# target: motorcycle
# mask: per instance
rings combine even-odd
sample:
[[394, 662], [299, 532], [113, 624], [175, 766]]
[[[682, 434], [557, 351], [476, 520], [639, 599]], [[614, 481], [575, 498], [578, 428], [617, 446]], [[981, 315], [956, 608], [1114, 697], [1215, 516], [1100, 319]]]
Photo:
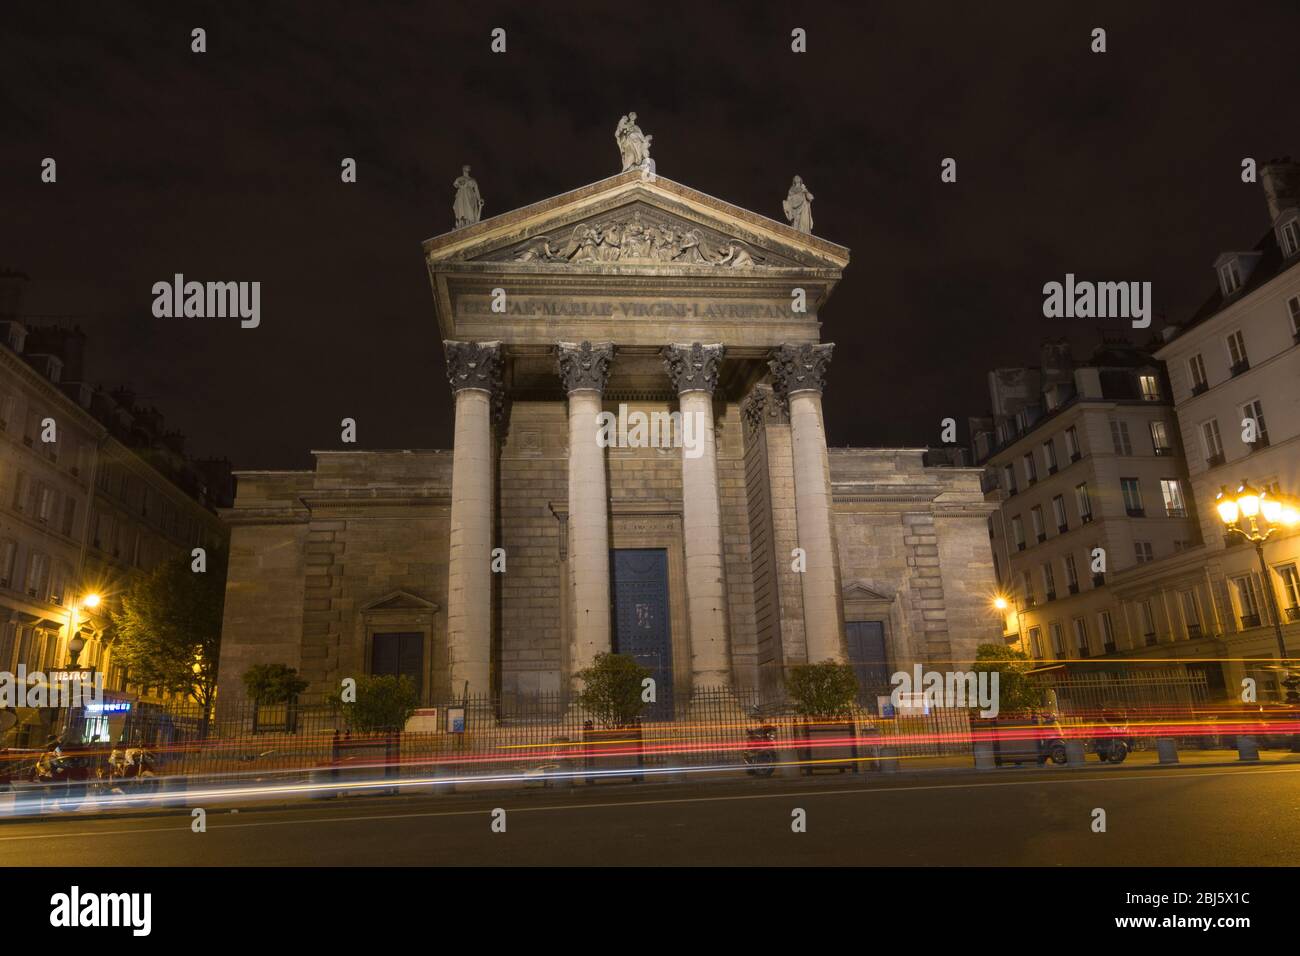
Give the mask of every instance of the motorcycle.
[[1106, 727], [1107, 734], [1092, 739], [1092, 748], [1101, 762], [1118, 764], [1124, 761], [1133, 747], [1134, 739], [1128, 734], [1129, 724], [1126, 715], [1111, 711], [1107, 711], [1102, 713], [1102, 719]]
[[759, 726], [749, 727], [745, 731], [749, 747], [741, 753], [748, 774], [759, 777], [769, 777], [773, 775], [777, 758], [775, 747], [777, 736], [777, 727], [764, 721]]

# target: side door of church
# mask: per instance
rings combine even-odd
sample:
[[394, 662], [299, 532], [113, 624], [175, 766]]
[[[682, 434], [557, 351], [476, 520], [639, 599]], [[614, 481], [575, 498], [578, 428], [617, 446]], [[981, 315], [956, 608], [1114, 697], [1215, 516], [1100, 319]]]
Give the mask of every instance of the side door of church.
[[673, 669], [669, 606], [667, 552], [662, 549], [616, 549], [611, 552], [613, 651], [631, 657], [650, 671], [655, 681], [656, 701], [643, 709], [643, 716], [655, 720], [671, 720], [673, 716]]
[[405, 675], [410, 677], [421, 700], [423, 700], [422, 678], [423, 674], [423, 634], [419, 632], [399, 632], [395, 633], [377, 633], [373, 635], [370, 673], [374, 675]]
[[869, 707], [874, 705], [876, 696], [889, 693], [889, 679], [890, 675], [885, 644], [884, 623], [879, 621], [846, 622], [846, 643], [849, 660], [859, 684], [859, 703]]

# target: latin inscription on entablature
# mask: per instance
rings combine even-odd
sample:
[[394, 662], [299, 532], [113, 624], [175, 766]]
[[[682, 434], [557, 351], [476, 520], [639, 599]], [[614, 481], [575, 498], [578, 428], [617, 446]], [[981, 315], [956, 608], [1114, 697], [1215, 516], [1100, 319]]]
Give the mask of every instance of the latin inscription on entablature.
[[545, 318], [552, 317], [586, 317], [621, 319], [656, 318], [745, 321], [760, 319], [808, 318], [807, 314], [794, 312], [790, 304], [751, 301], [745, 302], [706, 300], [695, 301], [630, 299], [608, 300], [580, 299], [552, 299], [516, 295], [508, 296], [503, 305], [504, 311], [494, 311], [492, 296], [467, 295], [458, 298], [455, 304], [456, 312], [462, 316], [491, 318], [502, 316]]

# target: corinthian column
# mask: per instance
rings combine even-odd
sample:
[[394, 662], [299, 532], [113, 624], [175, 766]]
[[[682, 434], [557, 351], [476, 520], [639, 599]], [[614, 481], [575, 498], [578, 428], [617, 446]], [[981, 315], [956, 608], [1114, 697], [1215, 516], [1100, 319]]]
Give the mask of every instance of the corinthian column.
[[453, 696], [458, 696], [467, 688], [469, 693], [487, 695], [491, 690], [491, 568], [493, 483], [493, 420], [500, 407], [502, 358], [500, 343], [445, 342], [445, 350], [448, 378], [455, 397], [455, 426], [452, 480], [447, 616], [450, 681]]
[[692, 651], [692, 686], [729, 686], [731, 673], [728, 648], [727, 610], [712, 399], [724, 350], [723, 345], [667, 345], [662, 351], [668, 373], [678, 393], [682, 422], [683, 528], [688, 616]]
[[602, 397], [614, 355], [613, 344], [561, 343], [557, 347], [558, 373], [568, 396], [569, 426], [568, 519], [571, 603], [575, 615], [570, 668], [575, 672], [592, 664], [598, 653], [611, 651], [611, 615], [608, 498], [604, 448], [598, 441]]
[[832, 495], [821, 399], [827, 369], [834, 344], [784, 345], [774, 351], [769, 363], [777, 393], [788, 402], [793, 452], [796, 516], [799, 546], [806, 554], [806, 568], [803, 577], [803, 599], [808, 661], [844, 660], [844, 641], [838, 589], [837, 561], [832, 530]]

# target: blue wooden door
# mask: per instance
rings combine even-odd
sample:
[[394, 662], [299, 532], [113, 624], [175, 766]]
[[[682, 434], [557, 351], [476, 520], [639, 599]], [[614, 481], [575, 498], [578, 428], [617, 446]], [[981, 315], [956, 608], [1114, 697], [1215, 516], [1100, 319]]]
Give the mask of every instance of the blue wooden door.
[[882, 622], [846, 622], [846, 642], [849, 661], [853, 668], [859, 684], [859, 700], [865, 705], [873, 704], [877, 695], [889, 693], [889, 667], [885, 645], [884, 626]]
[[611, 558], [613, 613], [613, 651], [631, 657], [650, 671], [656, 682], [656, 702], [646, 706], [643, 715], [651, 719], [671, 719], [673, 715], [673, 673], [667, 573], [667, 551], [662, 549], [614, 549]]

